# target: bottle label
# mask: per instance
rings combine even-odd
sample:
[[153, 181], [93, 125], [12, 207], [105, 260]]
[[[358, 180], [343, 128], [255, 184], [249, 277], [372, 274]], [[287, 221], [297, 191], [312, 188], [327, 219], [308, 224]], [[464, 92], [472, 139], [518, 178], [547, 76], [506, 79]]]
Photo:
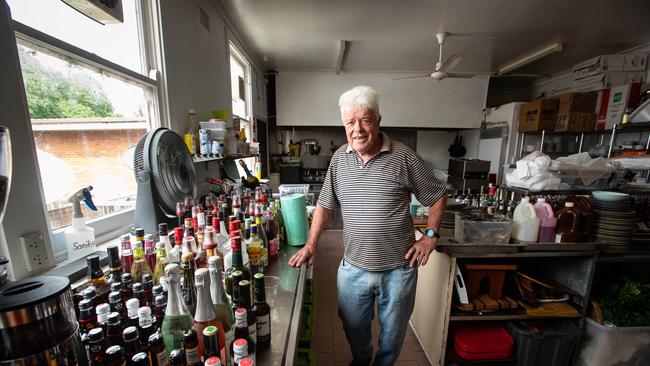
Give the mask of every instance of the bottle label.
[[265, 337], [270, 335], [270, 314], [266, 314], [266, 315], [256, 317], [257, 323], [257, 334], [261, 337]]
[[198, 351], [199, 350], [195, 347], [196, 348], [187, 348], [185, 349], [186, 353], [186, 360], [188, 365], [192, 365], [197, 364], [200, 362]]
[[241, 360], [242, 359], [248, 356], [247, 351], [245, 350], [243, 350], [239, 352], [234, 352], [233, 361], [233, 365], [238, 365]]
[[250, 337], [254, 340], [255, 343], [257, 343], [257, 327], [256, 323], [254, 323], [248, 326], [248, 328]]
[[561, 241], [562, 235], [560, 234], [556, 234], [555, 237], [555, 242], [557, 243], [561, 243]]
[[166, 350], [163, 350], [163, 351], [156, 354], [156, 358], [159, 366], [168, 366], [168, 358]]

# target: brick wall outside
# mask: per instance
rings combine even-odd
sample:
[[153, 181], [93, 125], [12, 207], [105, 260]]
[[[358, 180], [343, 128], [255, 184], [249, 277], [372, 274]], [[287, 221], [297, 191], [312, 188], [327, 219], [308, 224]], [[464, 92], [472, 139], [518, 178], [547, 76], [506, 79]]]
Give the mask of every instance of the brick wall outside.
[[[75, 191], [83, 186], [94, 185], [93, 198], [99, 209], [98, 213], [106, 214], [124, 208], [123, 196], [136, 194], [136, 183], [132, 171], [124, 164], [122, 156], [125, 150], [131, 146], [136, 145], [142, 136], [146, 133], [146, 129], [126, 129], [122, 130], [50, 131], [33, 131], [37, 149], [50, 153], [65, 163], [72, 171], [73, 176], [69, 191], [62, 199], [64, 200]], [[62, 207], [61, 202], [48, 205], [51, 229], [54, 229], [71, 224], [71, 207]], [[43, 186], [47, 185], [49, 179], [67, 179], [52, 173], [49, 177], [43, 176]], [[92, 217], [98, 215], [84, 210], [85, 217]], [[48, 171], [46, 167], [41, 167], [41, 171]], [[110, 203], [118, 199], [120, 203]]]

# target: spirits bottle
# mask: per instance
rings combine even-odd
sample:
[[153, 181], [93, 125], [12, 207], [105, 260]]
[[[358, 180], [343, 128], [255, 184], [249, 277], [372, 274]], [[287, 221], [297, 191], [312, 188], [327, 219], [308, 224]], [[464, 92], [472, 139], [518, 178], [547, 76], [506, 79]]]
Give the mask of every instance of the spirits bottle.
[[194, 329], [190, 329], [183, 335], [183, 345], [185, 353], [187, 366], [195, 366], [200, 365], [200, 355], [198, 349], [198, 335]]
[[183, 334], [193, 326], [193, 318], [189, 313], [181, 295], [180, 278], [180, 269], [178, 265], [174, 264], [169, 264], [165, 269], [165, 274], [169, 282], [169, 287], [167, 305], [164, 318], [162, 324], [162, 334], [166, 348], [169, 352], [182, 348]]
[[143, 273], [153, 274], [149, 265], [145, 260], [144, 255], [143, 241], [138, 241], [135, 245], [133, 256], [134, 260], [131, 269], [131, 274], [134, 282], [141, 282]]
[[233, 286], [232, 276], [233, 272], [238, 271], [242, 271], [243, 275], [243, 279], [250, 280], [251, 277], [250, 272], [243, 264], [241, 251], [242, 249], [242, 242], [241, 237], [232, 237], [232, 266], [226, 271], [225, 276], [226, 276], [225, 280], [226, 290], [228, 295], [232, 296], [232, 292]]
[[121, 317], [126, 317], [126, 307], [125, 303], [122, 299], [122, 295], [121, 292], [111, 292], [109, 295], [109, 304], [111, 313], [114, 312], [119, 313]]
[[95, 308], [95, 312], [97, 319], [97, 326], [102, 328], [104, 330], [104, 334], [106, 334], [107, 321], [109, 313], [111, 312], [110, 305], [106, 303], [98, 304]]
[[265, 231], [269, 243], [268, 252], [269, 261], [273, 262], [277, 260], [279, 249], [279, 241], [278, 230], [274, 220], [272, 210], [267, 213], [267, 219], [265, 223]]
[[147, 349], [148, 345], [148, 341], [150, 336], [158, 332], [158, 327], [154, 320], [152, 316], [151, 307], [145, 306], [138, 309], [138, 329], [140, 342], [143, 349]]
[[168, 262], [166, 249], [166, 245], [162, 242], [158, 242], [156, 245], [156, 264], [153, 275], [153, 280], [154, 284], [158, 285], [162, 285], [163, 287], [167, 287], [166, 279], [164, 273], [166, 265], [167, 267]]
[[169, 358], [169, 365], [172, 366], [186, 366], [186, 360], [185, 353], [183, 349], [179, 348], [180, 349], [175, 349], [170, 351]]
[[86, 257], [87, 263], [87, 276], [89, 280], [89, 286], [93, 286], [95, 289], [97, 300], [97, 304], [107, 302], [110, 291], [110, 285], [106, 283], [104, 274], [101, 268], [99, 257], [98, 255], [91, 255]]
[[104, 335], [104, 332], [102, 328], [95, 328], [90, 331], [88, 335], [89, 345], [89, 359], [91, 365], [105, 365], [105, 352], [108, 347], [108, 343]]
[[239, 285], [243, 278], [243, 274], [242, 271], [236, 271], [232, 273], [232, 279], [233, 287], [231, 299], [231, 306], [233, 313], [237, 308], [242, 307], [241, 289]]
[[113, 283], [118, 283], [121, 281], [122, 267], [120, 260], [119, 252], [119, 248], [114, 245], [108, 247], [107, 251], [109, 259], [109, 272], [105, 280], [109, 287]]
[[257, 344], [260, 349], [264, 349], [270, 347], [271, 337], [271, 330], [270, 307], [266, 300], [266, 296], [264, 279], [264, 275], [261, 273], [256, 273], [254, 276], [254, 305], [251, 312], [254, 313], [256, 318], [257, 333]]
[[210, 288], [211, 298], [218, 318], [222, 325], [226, 340], [225, 344], [228, 345], [234, 340], [234, 329], [233, 325], [234, 321], [234, 313], [229, 305], [223, 283], [221, 267], [219, 267], [221, 260], [217, 257], [210, 257], [208, 261], [208, 268], [210, 275]]
[[139, 352], [132, 356], [130, 360], [129, 366], [151, 366], [148, 354], [145, 352]]
[[79, 326], [80, 333], [86, 333], [95, 328], [97, 328], [97, 318], [93, 304], [91, 300], [85, 299], [79, 302]]
[[143, 274], [142, 279], [142, 283], [145, 300], [145, 305], [151, 307], [153, 304], [153, 276], [150, 274]]
[[261, 227], [256, 224], [252, 224], [250, 228], [250, 238], [246, 242], [246, 249], [248, 254], [249, 260], [249, 264], [251, 271], [255, 273], [263, 270], [263, 260], [264, 244], [262, 240], [258, 235], [258, 231]]
[[239, 282], [240, 295], [241, 299], [241, 306], [247, 310], [247, 319], [249, 334], [256, 344], [258, 340], [257, 337], [257, 329], [256, 314], [252, 311], [251, 290], [251, 285], [249, 280], [243, 280]]
[[167, 299], [164, 295], [159, 295], [155, 297], [154, 302], [155, 306], [154, 310], [154, 314], [156, 319], [156, 323], [160, 326], [161, 326], [164, 319], [166, 307], [167, 305]]
[[126, 304], [127, 312], [126, 326], [130, 326], [137, 327], [138, 323], [138, 317], [139, 301], [134, 298], [130, 298], [132, 299], [127, 300]]
[[189, 253], [185, 253], [182, 257], [182, 297], [183, 301], [186, 306], [187, 310], [194, 316], [196, 309], [196, 290], [194, 284], [194, 273], [195, 269], [193, 256]]
[[203, 339], [204, 354], [204, 358], [206, 361], [206, 365], [210, 358], [218, 358], [218, 360], [223, 360], [225, 366], [227, 363], [226, 359], [223, 355], [227, 354], [224, 343], [219, 339], [219, 335], [218, 328], [214, 326], [207, 326], [203, 331], [202, 335]]
[[[203, 330], [209, 326], [214, 326], [218, 328], [220, 342], [225, 344], [225, 336], [223, 330], [224, 329], [216, 314], [214, 306], [211, 299], [210, 290], [210, 274], [207, 268], [201, 268], [195, 271], [195, 284], [197, 292], [197, 306], [193, 328], [196, 332], [196, 334], [203, 334]], [[199, 354], [204, 356], [204, 348], [203, 337], [199, 337], [198, 346]], [[225, 356], [225, 352], [221, 356]]]
[[171, 252], [168, 253], [168, 259], [169, 263], [174, 263], [180, 265], [181, 261], [182, 249], [182, 244], [184, 233], [183, 228], [179, 226], [179, 227], [174, 228], [174, 245], [172, 248]]
[[284, 223], [284, 219], [282, 215], [281, 205], [280, 200], [276, 200], [275, 203], [275, 208], [276, 210], [275, 217], [278, 230], [279, 242], [279, 246], [283, 246], [287, 244], [286, 237], [286, 229]]
[[155, 268], [156, 257], [154, 248], [153, 235], [149, 234], [147, 234], [146, 236], [145, 234], [144, 249], [144, 254], [145, 262], [147, 262], [149, 266], [151, 272], [154, 273], [153, 272]]
[[131, 268], [133, 261], [133, 253], [130, 240], [130, 236], [128, 234], [121, 236], [121, 246], [122, 252], [121, 257], [122, 273], [131, 273]]
[[169, 231], [168, 224], [166, 223], [159, 223], [158, 228], [158, 242], [163, 242], [167, 253], [170, 253], [172, 246], [169, 235]]
[[124, 354], [123, 350], [121, 346], [116, 344], [111, 346], [107, 349], [105, 354], [106, 366], [124, 366], [125, 364]]
[[116, 312], [111, 312], [107, 319], [107, 328], [106, 335], [109, 345], [122, 345], [122, 333], [123, 329], [120, 315]]
[[151, 362], [151, 366], [166, 366], [169, 362], [166, 348], [165, 347], [164, 341], [160, 332], [156, 332], [151, 335], [148, 339], [148, 347], [149, 357]]
[[137, 299], [139, 303], [139, 307], [148, 305], [147, 302], [144, 292], [144, 288], [142, 284], [143, 283], [135, 282], [133, 286], [133, 298]]
[[[249, 334], [247, 322], [247, 310], [244, 308], [237, 308], [235, 315], [236, 322], [235, 325], [235, 340], [229, 346], [229, 351], [234, 365], [238, 364], [242, 357], [248, 357], [255, 360], [256, 344]], [[235, 348], [239, 351], [236, 358]]]
[[204, 232], [203, 248], [205, 249], [207, 258], [213, 256], [218, 255], [218, 247], [216, 239], [216, 232], [212, 226], [207, 226]]
[[142, 348], [139, 339], [139, 335], [136, 326], [130, 326], [125, 328], [122, 334], [124, 349], [125, 357], [128, 361], [136, 354], [142, 351]]
[[268, 266], [268, 252], [269, 244], [267, 236], [264, 229], [264, 217], [263, 213], [264, 211], [261, 204], [257, 204], [255, 213], [256, 215], [257, 232], [258, 236], [262, 241], [263, 245], [262, 257], [262, 261], [261, 265], [264, 267]]
[[196, 243], [195, 238], [191, 235], [190, 235], [188, 230], [186, 230], [185, 235], [183, 239], [183, 243], [181, 261], [183, 256], [188, 253], [192, 255], [193, 259], [196, 257]]

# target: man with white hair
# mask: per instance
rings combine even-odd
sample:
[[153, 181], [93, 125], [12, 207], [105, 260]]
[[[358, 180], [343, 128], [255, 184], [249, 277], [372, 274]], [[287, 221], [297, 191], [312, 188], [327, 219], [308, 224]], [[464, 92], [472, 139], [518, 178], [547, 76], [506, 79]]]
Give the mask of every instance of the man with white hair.
[[[374, 359], [374, 366], [393, 365], [399, 355], [414, 305], [417, 280], [417, 267], [426, 264], [430, 254], [435, 248], [439, 237], [438, 230], [446, 202], [446, 185], [436, 179], [417, 154], [403, 144], [392, 140], [378, 129], [381, 121], [377, 92], [369, 86], [358, 86], [340, 95], [339, 104], [348, 143], [339, 148], [332, 157], [313, 217], [311, 229], [305, 246], [289, 259], [289, 265], [297, 267], [304, 263], [313, 264], [319, 238], [326, 225], [329, 210], [340, 209], [343, 220], [344, 255], [338, 269], [337, 282], [339, 313], [353, 357], [352, 365], [369, 365], [372, 359], [371, 326], [376, 300], [380, 327], [379, 349]], [[416, 242], [410, 211], [411, 193], [424, 205], [429, 206], [428, 228], [422, 238]]]

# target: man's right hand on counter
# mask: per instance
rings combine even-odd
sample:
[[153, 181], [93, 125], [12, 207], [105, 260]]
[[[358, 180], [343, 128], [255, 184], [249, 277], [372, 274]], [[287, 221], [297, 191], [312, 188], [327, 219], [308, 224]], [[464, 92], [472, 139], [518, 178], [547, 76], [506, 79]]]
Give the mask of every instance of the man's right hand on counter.
[[313, 265], [316, 255], [316, 246], [314, 245], [306, 244], [305, 246], [293, 255], [291, 257], [288, 262], [289, 266], [296, 267], [300, 267], [303, 263], [307, 263], [309, 265]]

